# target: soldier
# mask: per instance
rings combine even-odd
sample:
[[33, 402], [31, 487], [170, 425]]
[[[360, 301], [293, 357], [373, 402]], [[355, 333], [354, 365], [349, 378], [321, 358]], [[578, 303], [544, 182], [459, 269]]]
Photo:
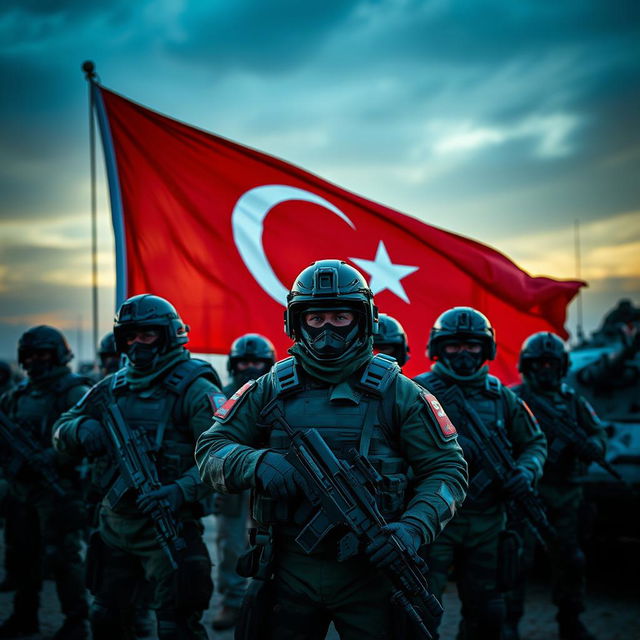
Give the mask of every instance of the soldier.
[[[132, 637], [134, 607], [143, 577], [152, 583], [159, 640], [195, 638], [207, 638], [200, 620], [212, 593], [209, 556], [202, 538], [203, 528], [199, 519], [204, 514], [201, 500], [211, 492], [203, 486], [193, 463], [195, 438], [209, 425], [211, 414], [224, 400], [215, 371], [205, 362], [192, 359], [186, 348], [188, 328], [168, 300], [144, 293], [126, 300], [115, 315], [114, 334], [117, 350], [127, 355], [127, 365], [102, 381], [74, 407], [62, 416], [55, 426], [54, 443], [57, 449], [73, 455], [101, 456], [111, 448], [98, 403], [116, 406], [130, 430], [142, 434], [156, 465], [162, 487], [137, 498], [133, 491], [114, 493], [118, 485], [118, 465], [112, 462], [102, 481], [106, 496], [100, 506], [98, 535], [91, 536], [87, 558], [90, 587], [94, 596], [90, 617], [94, 640]], [[151, 515], [161, 508], [171, 508], [176, 520], [182, 548], [177, 558], [177, 571], [162, 550]]]
[[[530, 336], [523, 344], [519, 359], [519, 368], [524, 382], [514, 388], [515, 393], [525, 400], [539, 420], [548, 440], [549, 454], [539, 486], [540, 494], [546, 504], [549, 518], [558, 534], [549, 549], [552, 569], [552, 599], [558, 610], [559, 636], [564, 640], [591, 640], [593, 636], [578, 617], [584, 609], [585, 589], [585, 555], [580, 546], [579, 513], [583, 497], [582, 481], [589, 463], [605, 454], [606, 435], [602, 424], [587, 401], [562, 382], [568, 367], [568, 358], [563, 341], [553, 333], [539, 332]], [[524, 578], [517, 590], [507, 599], [510, 637], [518, 638], [517, 627], [524, 608]], [[557, 435], [558, 430], [568, 430], [572, 423], [579, 436], [573, 443]], [[525, 556], [532, 565], [535, 541], [525, 537], [527, 544]], [[543, 412], [545, 405], [555, 413], [554, 417]], [[557, 424], [549, 424], [554, 419]]]
[[117, 372], [120, 367], [120, 361], [121, 357], [116, 348], [115, 339], [112, 331], [103, 336], [98, 347], [99, 367], [99, 373], [101, 379], [110, 374]]
[[[44, 564], [53, 575], [65, 620], [53, 638], [61, 640], [87, 638], [87, 602], [84, 578], [84, 568], [80, 556], [82, 529], [86, 522], [79, 477], [74, 465], [67, 457], [56, 453], [51, 446], [52, 426], [60, 414], [78, 401], [90, 387], [87, 380], [72, 373], [67, 365], [73, 355], [63, 335], [53, 327], [42, 325], [30, 329], [21, 336], [18, 345], [18, 360], [28, 377], [1, 397], [0, 408], [12, 423], [28, 431], [31, 440], [43, 450], [43, 455], [51, 464], [57, 477], [55, 488], [23, 464], [10, 479], [10, 495], [13, 501], [12, 525], [15, 529], [15, 561], [21, 565], [15, 576], [17, 581], [12, 614], [0, 627], [0, 637], [6, 638], [39, 632], [38, 611]], [[15, 456], [6, 446], [1, 449], [4, 470], [11, 469]]]
[[392, 317], [383, 313], [379, 313], [379, 320], [378, 331], [374, 336], [373, 348], [375, 353], [382, 353], [394, 357], [401, 368], [405, 365], [409, 358], [409, 348], [406, 333], [399, 321]]
[[[265, 590], [243, 604], [243, 630], [236, 637], [285, 640], [296, 638], [324, 638], [331, 620], [343, 640], [392, 638], [391, 584], [379, 569], [394, 561], [396, 550], [387, 534], [394, 533], [410, 554], [436, 537], [461, 503], [466, 485], [466, 466], [449, 421], [439, 422], [428, 399], [415, 384], [400, 374], [396, 362], [382, 355], [372, 356], [372, 345], [377, 313], [370, 290], [360, 272], [340, 260], [321, 260], [303, 270], [290, 290], [285, 320], [286, 333], [296, 342], [289, 351], [293, 356], [275, 363], [268, 375], [246, 385], [216, 413], [213, 426], [199, 438], [196, 455], [202, 478], [218, 492], [233, 493], [253, 489], [253, 516], [259, 526], [255, 537], [270, 579], [262, 583]], [[272, 424], [275, 406], [296, 431], [314, 426], [338, 458], [344, 458], [349, 450], [356, 447], [383, 476], [379, 498], [382, 513], [392, 524], [362, 553], [338, 563], [337, 532], [330, 533], [307, 555], [295, 540], [312, 509], [299, 474], [284, 457], [291, 440], [283, 429]], [[415, 478], [410, 493], [407, 489], [407, 474], [411, 465]], [[259, 609], [272, 595], [276, 603]]]
[[[247, 549], [247, 530], [249, 518], [249, 492], [235, 494], [218, 494], [216, 500], [216, 512], [214, 517], [216, 522], [217, 574], [216, 586], [222, 597], [221, 607], [214, 617], [212, 625], [214, 630], [224, 630], [236, 625], [246, 587], [246, 579], [237, 573], [236, 566], [239, 558]], [[275, 349], [270, 340], [260, 334], [248, 333], [236, 339], [231, 347], [227, 363], [227, 368], [232, 380], [223, 390], [226, 397], [230, 397], [247, 382], [254, 380], [268, 372], [275, 361]]]
[[[439, 538], [429, 548], [426, 556], [432, 575], [434, 594], [438, 597], [444, 590], [451, 566], [455, 564], [455, 574], [464, 617], [463, 631], [466, 640], [490, 640], [499, 638], [506, 613], [498, 571], [500, 553], [507, 553], [508, 541], [502, 533], [505, 529], [505, 504], [507, 499], [523, 496], [540, 477], [546, 454], [545, 437], [524, 404], [496, 378], [488, 374], [488, 367], [484, 363], [495, 358], [496, 346], [493, 328], [483, 314], [470, 307], [454, 307], [441, 314], [431, 330], [428, 343], [428, 357], [436, 361], [431, 370], [416, 377], [415, 381], [435, 394], [459, 430], [459, 439], [469, 466], [469, 491], [465, 504]], [[472, 439], [463, 408], [446, 400], [456, 388], [462, 393], [465, 403], [474, 410], [490, 434], [500, 431], [507, 436], [517, 467], [502, 487], [495, 482], [486, 482], [487, 472], [483, 469], [477, 443]]]

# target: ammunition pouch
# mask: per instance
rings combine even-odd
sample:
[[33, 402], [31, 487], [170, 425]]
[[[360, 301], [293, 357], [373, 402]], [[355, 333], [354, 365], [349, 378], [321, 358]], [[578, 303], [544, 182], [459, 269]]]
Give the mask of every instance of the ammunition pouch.
[[516, 587], [523, 570], [524, 570], [523, 559], [523, 542], [521, 537], [516, 531], [507, 529], [501, 532], [499, 537], [498, 546], [497, 583], [498, 591], [502, 592], [509, 591]]

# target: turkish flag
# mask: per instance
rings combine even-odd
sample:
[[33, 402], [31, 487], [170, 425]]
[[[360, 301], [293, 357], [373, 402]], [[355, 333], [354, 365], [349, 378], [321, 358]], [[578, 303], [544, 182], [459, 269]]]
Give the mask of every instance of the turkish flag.
[[94, 97], [103, 139], [116, 237], [116, 256], [119, 298], [149, 291], [170, 300], [191, 328], [189, 349], [204, 353], [227, 353], [233, 340], [245, 332], [258, 332], [272, 339], [281, 358], [291, 344], [283, 331], [283, 313], [287, 292], [295, 276], [315, 259], [338, 258], [353, 264], [367, 278], [379, 309], [399, 320], [407, 332], [412, 354], [404, 372], [412, 377], [430, 367], [424, 352], [430, 327], [441, 312], [453, 306], [469, 305], [485, 313], [496, 330], [499, 354], [491, 369], [507, 383], [518, 379], [515, 366], [522, 341], [534, 331], [549, 330], [565, 336], [566, 306], [584, 283], [529, 276], [505, 256], [484, 245], [427, 224], [349, 192], [284, 161], [189, 126], [149, 110], [95, 84]]

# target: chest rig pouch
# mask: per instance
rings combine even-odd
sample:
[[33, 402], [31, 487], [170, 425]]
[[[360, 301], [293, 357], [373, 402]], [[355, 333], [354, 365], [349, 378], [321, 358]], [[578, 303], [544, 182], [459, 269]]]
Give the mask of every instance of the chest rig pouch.
[[[387, 520], [396, 518], [404, 511], [407, 482], [407, 465], [400, 453], [397, 435], [391, 432], [392, 399], [388, 390], [400, 371], [394, 359], [378, 354], [370, 361], [360, 379], [345, 381], [336, 385], [316, 384], [306, 378], [294, 358], [288, 358], [275, 364], [270, 373], [276, 403], [293, 429], [303, 431], [312, 427], [317, 430], [338, 458], [346, 459], [348, 450], [354, 448], [367, 458], [382, 477], [377, 499], [380, 510]], [[253, 499], [254, 518], [261, 523], [302, 523], [309, 514], [310, 504], [305, 500], [299, 504], [279, 502], [258, 494]], [[271, 424], [267, 408], [261, 419], [261, 426], [264, 430], [264, 446], [284, 454], [289, 449], [290, 439], [285, 431]]]
[[159, 478], [162, 484], [173, 482], [194, 466], [194, 438], [185, 414], [184, 399], [188, 388], [198, 377], [206, 377], [215, 383], [217, 376], [208, 363], [195, 359], [190, 359], [180, 363], [169, 372], [160, 383], [146, 389], [134, 392], [128, 386], [125, 369], [121, 369], [112, 376], [110, 391], [122, 414], [129, 428], [137, 430], [144, 435], [143, 440], [157, 467]]
[[[489, 431], [506, 430], [506, 418], [505, 403], [501, 391], [502, 383], [495, 376], [487, 375], [484, 386], [465, 389], [464, 396], [465, 403], [472, 407]], [[491, 472], [480, 465], [470, 464], [469, 487], [465, 501], [466, 508], [484, 508], [499, 500], [498, 488], [495, 483]], [[450, 384], [433, 372], [429, 372], [419, 381], [436, 395], [461, 436], [473, 440], [467, 427], [467, 419], [464, 409], [453, 403], [447, 402], [447, 390]]]

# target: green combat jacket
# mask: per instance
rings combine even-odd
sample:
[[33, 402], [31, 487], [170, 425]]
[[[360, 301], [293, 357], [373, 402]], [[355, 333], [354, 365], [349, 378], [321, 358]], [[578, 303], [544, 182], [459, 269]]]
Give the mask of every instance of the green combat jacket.
[[[417, 383], [431, 390], [437, 395], [452, 385], [457, 385], [461, 390], [468, 405], [474, 408], [485, 426], [490, 432], [497, 429], [503, 429], [510, 444], [510, 452], [513, 456], [517, 465], [524, 467], [532, 473], [534, 484], [541, 478], [547, 451], [545, 437], [535, 419], [524, 403], [508, 388], [496, 378], [488, 374], [488, 367], [483, 367], [472, 376], [462, 378], [457, 375], [440, 362], [436, 362], [431, 371], [414, 378]], [[486, 472], [482, 473], [482, 465], [471, 456], [468, 460], [470, 464], [469, 490], [463, 511], [482, 511], [499, 505], [505, 500], [501, 488], [492, 483], [486, 487], [484, 480]], [[467, 435], [464, 417], [456, 417], [456, 408], [447, 406], [446, 398], [442, 406], [458, 427], [459, 434], [463, 443]]]
[[[141, 430], [156, 450], [155, 456], [159, 477], [162, 484], [176, 483], [182, 491], [185, 502], [178, 515], [182, 518], [199, 517], [201, 509], [197, 503], [212, 492], [201, 482], [197, 468], [193, 463], [193, 451], [197, 438], [210, 424], [212, 414], [224, 401], [224, 397], [213, 380], [218, 378], [212, 369], [200, 373], [173, 396], [167, 385], [173, 373], [181, 367], [180, 379], [194, 367], [203, 365], [202, 361], [191, 360], [188, 351], [181, 349], [179, 354], [165, 367], [151, 376], [144, 386], [129, 386], [126, 380], [126, 369], [105, 378], [75, 406], [61, 416], [54, 426], [53, 442], [57, 450], [76, 457], [84, 455], [78, 435], [80, 426], [87, 419], [100, 420], [100, 414], [92, 400], [93, 394], [106, 391], [116, 400], [129, 427]], [[125, 494], [121, 502], [111, 509], [102, 501], [101, 512], [109, 512], [109, 517], [139, 517], [135, 504], [135, 496]], [[117, 465], [112, 461], [109, 475], [102, 481], [105, 494], [118, 476]], [[160, 426], [162, 423], [162, 434], [157, 436]]]
[[[582, 437], [596, 445], [604, 452], [606, 448], [607, 437], [603, 422], [599, 418], [587, 400], [563, 383], [558, 390], [542, 391], [524, 383], [513, 387], [513, 391], [526, 402], [536, 416], [547, 439], [549, 456], [546, 461], [542, 483], [547, 484], [577, 484], [582, 482], [587, 471], [588, 463], [581, 459], [566, 441], [554, 435], [555, 428], [563, 429], [562, 420], [572, 421]], [[557, 413], [559, 424], [549, 425], [546, 416], [536, 411], [536, 401], [538, 397]]]
[[[453, 427], [444, 414], [438, 419], [424, 391], [399, 372], [385, 391], [380, 403], [389, 407], [386, 428], [388, 443], [405, 460], [413, 475], [411, 490], [400, 520], [410, 522], [420, 530], [425, 543], [431, 542], [451, 518], [464, 499], [467, 483], [467, 468]], [[243, 387], [216, 413], [214, 423], [197, 441], [196, 458], [203, 481], [219, 492], [232, 494], [251, 488], [261, 497], [256, 486], [256, 467], [267, 451], [272, 450], [271, 430], [262, 423], [261, 412], [278, 394], [277, 371], [293, 358], [277, 362], [270, 373]], [[343, 423], [356, 412], [364, 397], [359, 381], [373, 361], [373, 356], [363, 369], [335, 384], [318, 380], [307, 373], [298, 362], [295, 366], [302, 380], [300, 391], [293, 394], [294, 406], [304, 405], [305, 399], [309, 397], [317, 414], [309, 414], [308, 428], [324, 423], [323, 434], [328, 444], [340, 458], [340, 450], [331, 439], [331, 431], [340, 432], [340, 412], [344, 417]], [[307, 417], [299, 413], [300, 425]]]

